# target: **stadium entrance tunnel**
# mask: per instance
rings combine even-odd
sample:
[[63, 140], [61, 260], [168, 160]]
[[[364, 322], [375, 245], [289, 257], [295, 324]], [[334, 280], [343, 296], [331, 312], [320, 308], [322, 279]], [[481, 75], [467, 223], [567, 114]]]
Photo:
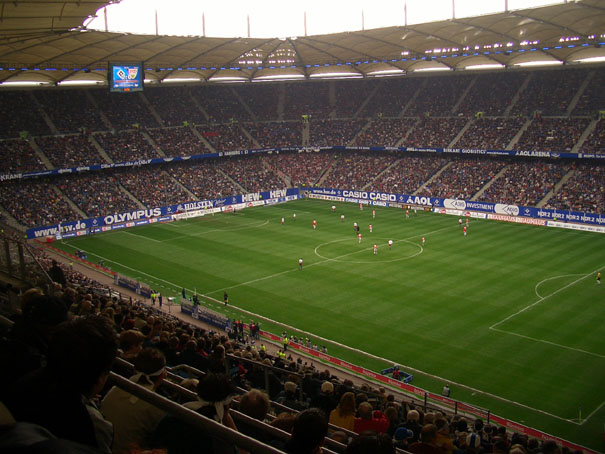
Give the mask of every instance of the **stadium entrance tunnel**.
[[[423, 252], [423, 248], [419, 241], [401, 240], [393, 239], [393, 243], [390, 249], [388, 244], [389, 238], [375, 237], [370, 234], [365, 238], [360, 243], [356, 237], [336, 240], [321, 244], [316, 247], [314, 252], [319, 257], [326, 260], [350, 263], [383, 263], [401, 261], [411, 259], [419, 255]], [[378, 246], [376, 254], [374, 254], [373, 247], [375, 244]]]

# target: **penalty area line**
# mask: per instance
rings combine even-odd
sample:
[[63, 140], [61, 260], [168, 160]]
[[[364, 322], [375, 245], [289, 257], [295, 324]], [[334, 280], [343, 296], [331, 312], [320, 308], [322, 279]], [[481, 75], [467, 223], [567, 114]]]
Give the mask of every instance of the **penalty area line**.
[[[488, 392], [473, 388], [469, 386], [432, 374], [398, 363], [405, 369], [431, 378], [440, 381], [449, 383], [472, 392], [480, 394], [496, 400], [510, 404], [554, 418], [562, 421], [580, 425], [580, 423], [574, 421], [548, 412], [544, 410], [538, 409], [519, 402], [501, 397]], [[263, 320], [280, 326], [285, 328], [319, 340], [364, 356], [382, 361], [388, 364], [396, 364], [397, 362], [364, 351], [323, 337], [278, 321], [230, 304], [230, 307], [248, 315], [253, 318]], [[223, 302], [206, 294], [199, 295], [222, 306]], [[348, 369], [345, 370], [352, 372]]]

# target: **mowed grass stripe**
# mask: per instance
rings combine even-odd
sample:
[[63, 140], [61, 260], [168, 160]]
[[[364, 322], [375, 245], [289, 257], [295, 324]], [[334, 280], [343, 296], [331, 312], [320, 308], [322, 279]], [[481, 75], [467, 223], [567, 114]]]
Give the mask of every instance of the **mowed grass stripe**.
[[[181, 238], [167, 241], [167, 247], [129, 235], [117, 242], [115, 260], [128, 264], [134, 255], [145, 254], [137, 263], [141, 270], [181, 285], [209, 292], [231, 285], [230, 301], [249, 310], [429, 373], [569, 418], [573, 417], [573, 407], [582, 404], [585, 414], [598, 406], [605, 397], [600, 385], [605, 379], [602, 363], [585, 359], [581, 354], [488, 328], [536, 301], [535, 286], [541, 281], [560, 274], [585, 273], [597, 267], [600, 253], [605, 247], [603, 236], [471, 219], [468, 236], [464, 239], [457, 218], [423, 213], [406, 220], [403, 210], [377, 208], [375, 221], [367, 207], [362, 213], [356, 205], [338, 204], [334, 214], [327, 202], [307, 200], [277, 206], [247, 209], [244, 215], [215, 216], [210, 222], [185, 221], [179, 229], [151, 225], [149, 231], [131, 230], [154, 239]], [[373, 237], [399, 239], [410, 238], [416, 244], [424, 234], [428, 240], [423, 253], [411, 260], [391, 263], [358, 263], [326, 261], [313, 254], [316, 245], [334, 240], [355, 241], [352, 223], [357, 220], [369, 248]], [[589, 313], [581, 301], [578, 311], [558, 307], [555, 317], [546, 305], [547, 317], [539, 318], [539, 312], [528, 311], [527, 328], [534, 334], [540, 333], [542, 319], [553, 325], [566, 318], [574, 334], [569, 341], [601, 348], [599, 336], [579, 335], [590, 318], [583, 320], [577, 312]], [[579, 435], [555, 419], [523, 409], [521, 418], [539, 427]], [[374, 359], [356, 356], [336, 347], [329, 347], [351, 361], [375, 368], [382, 368]], [[418, 374], [414, 383], [438, 391], [443, 384]], [[455, 396], [482, 404], [486, 398], [458, 388]], [[493, 412], [511, 411], [505, 402], [488, 400]], [[597, 298], [603, 295], [560, 292], [567, 298]], [[571, 281], [544, 283], [544, 290], [554, 291]], [[264, 227], [229, 230], [248, 224], [268, 222]], [[369, 250], [348, 257], [373, 260]], [[295, 268], [299, 255], [306, 261], [302, 272]], [[565, 329], [548, 329], [546, 334], [561, 336]], [[317, 220], [319, 228], [313, 232], [310, 221]], [[368, 223], [374, 224], [374, 235], [368, 233]], [[91, 240], [104, 242], [104, 234]], [[554, 306], [564, 305], [566, 301], [553, 301]], [[107, 252], [107, 244], [102, 244], [98, 250]], [[340, 223], [340, 213], [345, 213], [345, 223]], [[292, 221], [292, 212], [297, 212], [297, 222]], [[220, 300], [222, 292], [210, 295]], [[210, 231], [218, 226], [226, 231]], [[155, 230], [167, 230], [157, 236]], [[385, 257], [381, 248], [378, 259]]]

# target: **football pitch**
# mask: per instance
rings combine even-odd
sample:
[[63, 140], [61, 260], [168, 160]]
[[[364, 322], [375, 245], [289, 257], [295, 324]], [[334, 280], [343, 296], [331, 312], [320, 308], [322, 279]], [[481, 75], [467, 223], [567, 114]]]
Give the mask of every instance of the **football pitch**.
[[[472, 219], [465, 237], [456, 217], [420, 212], [407, 218], [401, 209], [377, 207], [374, 220], [371, 207], [306, 199], [298, 201], [165, 224], [157, 224], [67, 240], [56, 245], [72, 253], [74, 249], [86, 251], [91, 262], [102, 260], [114, 270], [149, 284], [166, 296], [178, 296], [182, 287], [205, 296], [203, 304], [245, 321], [260, 319], [238, 311], [238, 307], [276, 322], [261, 321], [261, 328], [280, 334], [286, 325], [303, 331], [317, 344], [326, 346], [330, 354], [375, 371], [396, 363], [414, 374], [413, 385], [438, 393], [449, 382], [453, 398], [485, 408], [496, 414], [604, 452], [605, 390], [605, 285], [596, 285], [597, 270], [605, 271], [605, 235]], [[352, 223], [358, 222], [363, 239], [359, 242]], [[229, 293], [229, 307], [222, 304], [224, 290]]]

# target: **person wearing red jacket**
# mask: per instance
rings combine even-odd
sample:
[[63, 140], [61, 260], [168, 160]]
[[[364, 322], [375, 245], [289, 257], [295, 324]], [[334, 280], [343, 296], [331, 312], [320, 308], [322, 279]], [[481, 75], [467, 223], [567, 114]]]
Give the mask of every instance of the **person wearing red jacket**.
[[371, 404], [367, 402], [362, 402], [358, 408], [359, 417], [355, 418], [353, 431], [359, 434], [368, 430], [374, 431], [377, 433], [386, 433], [390, 423], [388, 419], [381, 411], [377, 410], [373, 411], [373, 408]]

